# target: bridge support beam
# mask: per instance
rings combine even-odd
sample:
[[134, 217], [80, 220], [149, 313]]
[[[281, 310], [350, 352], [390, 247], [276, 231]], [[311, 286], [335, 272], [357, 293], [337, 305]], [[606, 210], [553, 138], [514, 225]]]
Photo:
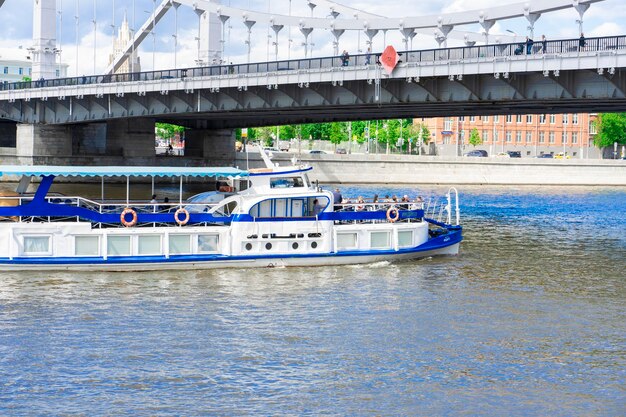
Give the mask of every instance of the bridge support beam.
[[110, 156], [137, 157], [155, 157], [155, 120], [150, 118], [138, 118], [136, 119], [117, 119], [106, 122], [106, 154]]
[[34, 163], [37, 158], [46, 157], [68, 157], [72, 155], [72, 126], [23, 124], [18, 124], [16, 135], [16, 156], [23, 158], [32, 158]]
[[201, 157], [209, 160], [210, 165], [217, 166], [233, 166], [235, 159], [235, 131], [232, 129], [192, 129], [185, 132], [185, 151], [186, 155]]

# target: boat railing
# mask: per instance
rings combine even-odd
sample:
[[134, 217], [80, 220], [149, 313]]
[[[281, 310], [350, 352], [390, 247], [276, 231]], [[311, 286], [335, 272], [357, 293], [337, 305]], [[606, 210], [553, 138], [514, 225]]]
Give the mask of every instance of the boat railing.
[[[206, 203], [170, 202], [163, 202], [153, 203], [140, 200], [131, 201], [121, 200], [117, 200], [95, 201], [84, 197], [76, 196], [48, 196], [43, 200], [48, 204], [52, 205], [77, 207], [101, 214], [121, 214], [125, 209], [130, 208], [138, 214], [160, 214], [175, 213], [178, 209], [182, 208], [186, 209], [189, 213], [206, 213], [218, 203]], [[79, 216], [56, 215], [53, 211], [46, 208], [35, 216], [20, 216], [19, 221], [31, 221], [35, 219], [41, 221], [55, 222], [72, 220], [76, 221], [87, 220], [83, 219]], [[33, 195], [17, 195], [13, 196], [0, 196], [0, 207], [21, 206], [26, 205], [33, 202], [35, 198]]]

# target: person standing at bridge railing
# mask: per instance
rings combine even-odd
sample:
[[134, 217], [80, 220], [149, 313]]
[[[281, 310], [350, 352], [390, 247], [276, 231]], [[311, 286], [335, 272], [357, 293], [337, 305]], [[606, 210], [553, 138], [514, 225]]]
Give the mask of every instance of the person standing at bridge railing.
[[348, 66], [349, 64], [349, 59], [350, 57], [348, 52], [346, 51], [348, 50], [344, 50], [340, 57], [340, 58], [342, 62], [342, 66]]
[[586, 41], [584, 35], [585, 34], [581, 32], [581, 34], [579, 40], [579, 50], [583, 50], [583, 49], [586, 45]]

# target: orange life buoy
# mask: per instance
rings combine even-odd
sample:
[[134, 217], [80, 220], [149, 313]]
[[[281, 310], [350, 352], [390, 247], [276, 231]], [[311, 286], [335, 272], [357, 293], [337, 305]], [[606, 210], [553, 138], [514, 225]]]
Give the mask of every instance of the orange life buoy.
[[388, 209], [386, 213], [386, 217], [388, 221], [392, 223], [397, 221], [400, 217], [399, 210], [393, 205], [388, 208]]
[[[187, 224], [190, 218], [189, 212], [184, 208], [180, 207], [174, 214], [174, 218], [177, 224], [182, 225], [180, 226]], [[181, 220], [180, 215], [180, 214], [184, 214], [184, 216]]]
[[[126, 227], [133, 227], [137, 222], [137, 214], [132, 208], [126, 207], [122, 212], [120, 216], [120, 220], [122, 224]], [[132, 215], [132, 219], [130, 221], [126, 220], [126, 216], [127, 214], [131, 214]]]

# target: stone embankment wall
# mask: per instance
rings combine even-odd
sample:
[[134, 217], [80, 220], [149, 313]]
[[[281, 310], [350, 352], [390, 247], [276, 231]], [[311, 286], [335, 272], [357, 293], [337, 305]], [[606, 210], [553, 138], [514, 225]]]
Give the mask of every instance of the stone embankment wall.
[[[626, 186], [626, 160], [558, 159], [512, 158], [472, 158], [464, 157], [454, 158], [389, 155], [338, 155], [330, 154], [316, 155], [302, 154], [299, 160], [314, 167], [309, 177], [322, 183], [348, 183], [371, 184], [381, 183], [402, 184], [446, 184], [537, 185], [567, 185]], [[271, 159], [281, 165], [290, 165], [294, 154], [278, 153]], [[249, 168], [265, 166], [258, 154], [250, 153], [248, 157]], [[238, 153], [236, 163], [239, 168], [246, 169], [246, 154]]]

